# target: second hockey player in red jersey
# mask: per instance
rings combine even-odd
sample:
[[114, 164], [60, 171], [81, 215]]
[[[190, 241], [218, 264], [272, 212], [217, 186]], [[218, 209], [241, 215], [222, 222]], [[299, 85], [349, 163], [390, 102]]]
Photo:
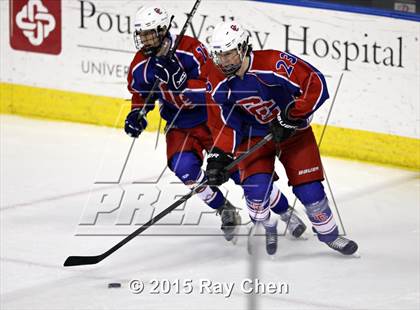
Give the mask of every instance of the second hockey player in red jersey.
[[277, 247], [277, 222], [270, 217], [269, 199], [272, 189], [275, 158], [278, 157], [284, 168], [294, 193], [306, 208], [306, 212], [320, 241], [325, 242], [329, 247], [346, 255], [353, 254], [357, 249], [357, 243], [344, 237], [340, 236], [322, 184], [323, 170], [318, 148], [310, 124], [313, 114], [329, 97], [326, 82], [323, 75], [310, 64], [289, 53], [276, 50], [251, 51], [248, 34], [237, 22], [226, 22], [216, 26], [211, 40], [212, 55], [218, 68], [214, 67], [208, 74], [208, 91], [220, 109], [225, 125], [215, 141], [215, 146], [208, 158], [207, 174], [210, 185], [220, 185], [226, 181], [229, 175], [225, 168], [238, 153], [244, 152], [271, 132], [274, 139], [239, 164], [240, 175], [250, 216], [254, 222], [261, 222], [266, 229], [267, 251], [274, 254]]
[[[176, 36], [168, 32], [170, 19], [165, 9], [158, 7], [147, 7], [141, 9], [136, 13], [134, 39], [138, 50], [131, 64], [128, 76], [128, 88], [132, 95], [132, 110], [127, 116], [125, 123], [125, 132], [136, 139], [147, 126], [147, 113], [154, 108], [154, 101], [159, 100], [161, 117], [167, 121], [166, 134], [168, 166], [185, 185], [192, 187], [205, 180], [205, 173], [201, 169], [203, 157], [203, 151], [211, 148], [213, 143], [210, 131], [207, 125], [205, 80], [201, 71], [208, 59], [208, 55], [204, 46], [197, 40], [188, 36], [184, 36], [171, 59], [166, 56], [170, 48], [175, 44]], [[231, 241], [234, 236], [235, 230], [240, 223], [240, 217], [234, 206], [225, 199], [220, 190], [207, 186], [197, 194], [207, 205], [216, 210], [221, 216], [223, 230], [226, 240]], [[145, 107], [145, 100], [157, 78], [161, 82], [151, 105]]]

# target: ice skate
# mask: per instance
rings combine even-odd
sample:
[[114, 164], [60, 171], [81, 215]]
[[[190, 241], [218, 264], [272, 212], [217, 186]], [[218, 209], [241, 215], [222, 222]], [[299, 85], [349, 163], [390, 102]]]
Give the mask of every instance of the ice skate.
[[335, 240], [330, 242], [326, 242], [327, 245], [331, 248], [343, 254], [344, 255], [351, 255], [355, 253], [357, 251], [358, 247], [357, 243], [344, 237], [340, 236], [338, 236]]
[[266, 225], [264, 226], [265, 230], [266, 240], [266, 248], [267, 254], [272, 255], [276, 254], [278, 241], [277, 226], [277, 221], [272, 225]]
[[234, 238], [238, 231], [241, 223], [241, 218], [236, 208], [227, 200], [226, 200], [224, 204], [217, 211], [221, 218], [222, 223], [221, 228], [224, 234], [224, 238], [228, 241], [234, 242]]
[[298, 238], [302, 236], [306, 229], [306, 225], [303, 222], [299, 217], [296, 211], [290, 207], [289, 207], [286, 212], [285, 212], [281, 214], [280, 215], [281, 220], [287, 225], [287, 230], [290, 234], [296, 238]]

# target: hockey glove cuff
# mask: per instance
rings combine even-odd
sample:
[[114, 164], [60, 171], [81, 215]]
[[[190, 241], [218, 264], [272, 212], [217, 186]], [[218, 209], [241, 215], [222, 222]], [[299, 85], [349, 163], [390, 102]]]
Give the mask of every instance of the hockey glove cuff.
[[212, 151], [208, 156], [207, 163], [206, 173], [208, 181], [208, 185], [215, 186], [221, 185], [229, 180], [230, 174], [226, 168], [229, 164], [233, 162], [233, 155], [225, 152], [215, 146]]
[[273, 120], [270, 124], [270, 129], [273, 136], [273, 141], [277, 143], [283, 142], [294, 134], [298, 128], [306, 126], [307, 124], [306, 120], [302, 119], [294, 119], [289, 116], [289, 112], [294, 106], [294, 102], [285, 109], [281, 111], [280, 115], [277, 116], [277, 119]]

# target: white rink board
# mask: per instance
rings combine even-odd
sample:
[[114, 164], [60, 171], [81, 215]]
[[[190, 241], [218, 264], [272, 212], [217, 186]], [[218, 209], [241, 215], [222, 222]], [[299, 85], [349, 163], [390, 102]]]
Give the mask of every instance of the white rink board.
[[[187, 34], [196, 36], [206, 44], [216, 23], [233, 16], [242, 22], [252, 35], [254, 49], [269, 48], [285, 50], [287, 43], [291, 52], [307, 60], [327, 75], [331, 98], [334, 94], [340, 75], [344, 73], [330, 125], [419, 138], [419, 101], [419, 74], [420, 52], [419, 43], [420, 23], [411, 21], [368, 15], [248, 1], [202, 1], [193, 22], [193, 29], [189, 29]], [[133, 16], [137, 8], [143, 5], [153, 5], [155, 1], [124, 1], [110, 0], [104, 1], [94, 0], [88, 1], [62, 0], [62, 52], [58, 56], [30, 53], [12, 50], [9, 43], [9, 1], [1, 1], [1, 42], [1, 81], [5, 82], [101, 95], [125, 98], [129, 96], [125, 86], [125, 74], [134, 52], [132, 37], [132, 22], [128, 18]], [[160, 1], [159, 4], [175, 15], [174, 31], [179, 31], [194, 1]], [[323, 107], [314, 119], [315, 123], [324, 123], [328, 108]], [[359, 53], [356, 60], [356, 49]]]

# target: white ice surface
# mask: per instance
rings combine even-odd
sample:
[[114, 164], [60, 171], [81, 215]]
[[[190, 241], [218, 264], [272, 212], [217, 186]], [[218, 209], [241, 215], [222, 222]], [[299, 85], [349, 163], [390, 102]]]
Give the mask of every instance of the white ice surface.
[[[129, 206], [124, 218], [137, 206], [139, 214], [152, 208], [137, 200], [139, 191], [149, 195], [160, 190], [162, 194], [155, 206], [160, 211], [173, 201], [174, 195], [188, 192], [183, 185], [170, 183], [177, 180], [168, 170], [159, 178], [165, 166], [165, 143], [161, 136], [155, 151], [156, 134], [146, 133], [137, 141], [119, 184], [93, 184], [99, 181], [117, 181], [131, 142], [120, 130], [61, 122], [51, 122], [1, 115], [1, 309], [248, 309], [250, 297], [239, 290], [240, 281], [250, 276], [250, 258], [246, 250], [247, 236], [241, 236], [235, 246], [224, 241], [219, 232], [220, 219], [213, 214], [205, 214], [201, 225], [155, 226], [145, 235], [137, 238], [97, 265], [66, 268], [61, 266], [68, 255], [96, 255], [106, 250], [138, 226], [114, 225], [117, 212], [99, 217], [98, 225], [82, 227], [78, 224], [84, 216], [95, 214], [94, 200], [106, 193], [112, 202], [116, 191], [123, 189], [127, 192], [123, 206]], [[272, 260], [262, 253], [258, 262], [258, 278], [263, 282], [289, 283], [290, 293], [257, 295], [257, 309], [419, 309], [419, 223], [420, 191], [419, 173], [324, 157], [325, 169], [334, 195], [345, 232], [359, 243], [361, 258], [345, 257], [329, 249], [309, 233], [308, 240], [293, 241], [290, 237], [280, 237], [278, 255]], [[149, 294], [151, 279], [193, 279], [192, 294]], [[161, 221], [175, 224], [185, 212], [185, 222], [193, 221], [200, 212], [210, 211], [197, 197], [193, 197], [183, 211], [177, 211]], [[203, 279], [236, 284], [229, 299], [222, 295], [199, 292], [199, 279]], [[242, 219], [247, 220], [240, 189], [229, 182], [224, 188], [233, 203], [242, 208]], [[128, 290], [128, 281], [138, 278], [146, 283], [145, 291], [137, 296]], [[280, 178], [279, 185], [293, 204], [293, 196], [286, 183], [283, 171], [279, 168]], [[122, 289], [107, 289], [109, 282], [122, 282]], [[155, 181], [156, 184], [130, 184], [134, 181]], [[79, 236], [94, 233], [107, 236]], [[246, 225], [240, 231], [246, 233]], [[325, 184], [330, 197], [329, 187]]]

